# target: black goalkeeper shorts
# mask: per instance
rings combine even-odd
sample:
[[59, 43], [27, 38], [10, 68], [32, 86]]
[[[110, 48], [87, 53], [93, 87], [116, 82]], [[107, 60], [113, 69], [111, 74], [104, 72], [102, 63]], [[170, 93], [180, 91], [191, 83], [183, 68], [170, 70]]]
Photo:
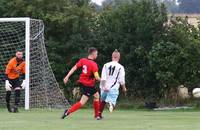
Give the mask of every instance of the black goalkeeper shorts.
[[80, 85], [81, 90], [81, 94], [86, 96], [89, 97], [93, 96], [96, 92], [98, 92], [96, 88], [94, 87], [90, 87], [82, 85]]
[[18, 87], [22, 88], [21, 87], [21, 83], [22, 83], [19, 78], [15, 78], [17, 79], [8, 79], [9, 83], [11, 84], [13, 89], [17, 88]]

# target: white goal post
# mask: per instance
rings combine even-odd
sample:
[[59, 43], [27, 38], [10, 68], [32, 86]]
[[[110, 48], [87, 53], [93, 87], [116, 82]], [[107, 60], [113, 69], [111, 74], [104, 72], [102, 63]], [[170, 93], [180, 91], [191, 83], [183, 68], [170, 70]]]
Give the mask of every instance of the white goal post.
[[[25, 52], [26, 74], [25, 73], [26, 87], [24, 97], [25, 97], [23, 102], [26, 110], [27, 110], [31, 107], [37, 107], [58, 108], [66, 106], [69, 106], [69, 104], [65, 98], [63, 92], [61, 91], [51, 68], [46, 51], [44, 40], [44, 26], [42, 20], [37, 20], [26, 17], [24, 18], [0, 18], [0, 52], [1, 50], [0, 56], [3, 57], [0, 62], [0, 70], [2, 71], [6, 68], [2, 64], [7, 63], [10, 57], [15, 55], [16, 46], [23, 48]], [[3, 98], [5, 97], [0, 92], [0, 97]], [[1, 86], [3, 86], [3, 81], [1, 78]], [[1, 90], [3, 94], [3, 89]]]

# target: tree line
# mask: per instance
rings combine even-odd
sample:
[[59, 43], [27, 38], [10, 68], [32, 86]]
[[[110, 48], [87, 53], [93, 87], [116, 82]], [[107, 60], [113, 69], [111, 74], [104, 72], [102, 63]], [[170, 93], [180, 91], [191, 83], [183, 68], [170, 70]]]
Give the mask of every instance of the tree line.
[[45, 38], [49, 59], [55, 75], [61, 87], [65, 90], [65, 94], [69, 96], [72, 88], [76, 86], [75, 82], [78, 77], [78, 72], [71, 79], [67, 87], [63, 85], [62, 80], [65, 75], [73, 65], [77, 62], [79, 58], [87, 55], [87, 48], [94, 45], [99, 51], [99, 56], [97, 60], [100, 69], [100, 71], [104, 63], [110, 61], [113, 50], [118, 49], [121, 53], [121, 64], [125, 66], [126, 72], [126, 82], [129, 90], [128, 95], [131, 97], [136, 97], [146, 99], [159, 99], [171, 94], [171, 90], [176, 90], [178, 85], [184, 85], [190, 88], [200, 83], [200, 33], [199, 28], [189, 24], [187, 18], [178, 18], [174, 17], [168, 18], [167, 9], [164, 3], [160, 3], [155, 0], [131, 0], [128, 2], [117, 2], [121, 4], [106, 4], [99, 10], [95, 5], [88, 0], [36, 0], [32, 1], [28, 0], [0, 0], [0, 17], [29, 17], [43, 20], [45, 24]]

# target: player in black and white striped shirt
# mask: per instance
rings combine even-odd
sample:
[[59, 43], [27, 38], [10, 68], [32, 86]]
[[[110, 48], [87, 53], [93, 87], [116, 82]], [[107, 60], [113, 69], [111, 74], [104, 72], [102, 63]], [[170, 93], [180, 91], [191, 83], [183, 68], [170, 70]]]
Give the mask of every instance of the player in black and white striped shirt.
[[125, 93], [127, 90], [126, 91], [125, 80], [125, 71], [123, 66], [119, 63], [118, 63], [120, 59], [120, 54], [116, 49], [112, 54], [112, 61], [105, 64], [104, 64], [101, 75], [101, 81], [100, 85], [101, 91], [101, 98], [100, 111], [100, 115], [101, 115], [104, 109], [105, 104], [108, 103], [109, 103], [109, 111], [112, 112], [116, 104], [117, 99], [119, 94], [119, 88], [122, 87], [122, 89]]

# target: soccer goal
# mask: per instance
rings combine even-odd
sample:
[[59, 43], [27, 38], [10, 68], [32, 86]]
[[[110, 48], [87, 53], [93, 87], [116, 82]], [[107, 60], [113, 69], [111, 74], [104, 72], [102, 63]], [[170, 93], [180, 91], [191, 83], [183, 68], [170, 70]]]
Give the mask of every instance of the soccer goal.
[[[45, 46], [44, 37], [44, 25], [42, 20], [26, 18], [0, 18], [0, 72], [1, 70], [0, 77], [0, 102], [1, 106], [5, 105], [5, 87], [4, 89], [5, 84], [4, 73], [6, 65], [9, 59], [15, 56], [15, 52], [20, 49], [24, 51], [26, 66], [26, 77], [25, 77], [27, 85], [25, 90], [22, 93], [21, 98], [20, 105], [24, 105], [26, 110], [30, 108], [61, 108], [65, 106], [70, 106], [65, 98], [63, 93], [58, 84], [51, 68], [48, 58]], [[14, 95], [14, 93], [11, 94]]]

